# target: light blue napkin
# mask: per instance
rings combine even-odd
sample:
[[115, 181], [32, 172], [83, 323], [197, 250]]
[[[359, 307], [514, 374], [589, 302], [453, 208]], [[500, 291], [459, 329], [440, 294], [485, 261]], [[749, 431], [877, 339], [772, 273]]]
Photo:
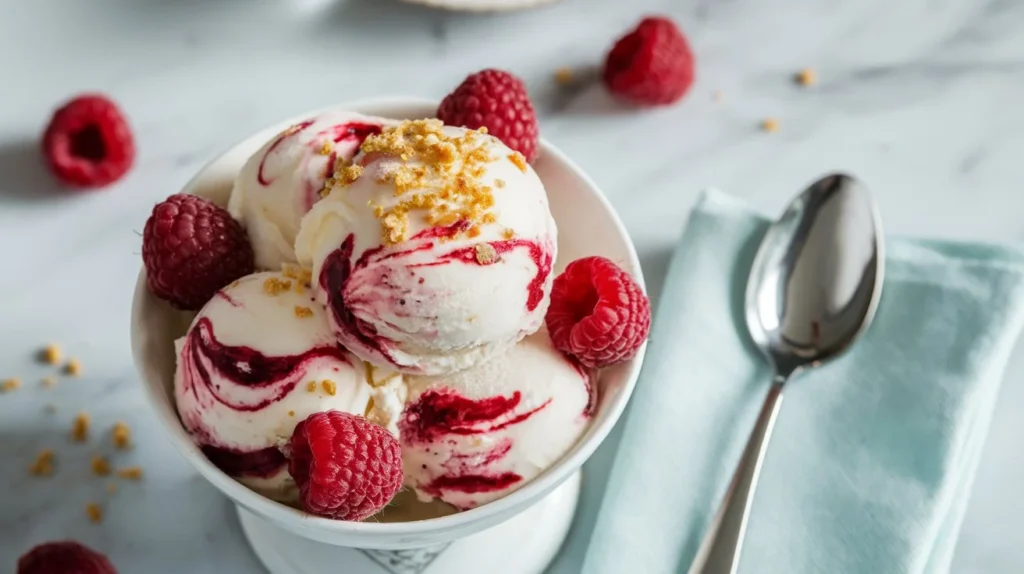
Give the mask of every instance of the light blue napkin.
[[[763, 468], [740, 566], [742, 574], [848, 574], [924, 573], [947, 572], [1006, 363], [1024, 322], [1024, 251], [1009, 247], [890, 239], [888, 243], [885, 282], [878, 315], [863, 339], [847, 354], [824, 367], [792, 379]], [[769, 383], [770, 373], [747, 337], [741, 308], [747, 273], [768, 221], [729, 196], [709, 191], [698, 200], [671, 265], [653, 327], [648, 354], [582, 568], [584, 574], [654, 574], [686, 572], [729, 481]]]

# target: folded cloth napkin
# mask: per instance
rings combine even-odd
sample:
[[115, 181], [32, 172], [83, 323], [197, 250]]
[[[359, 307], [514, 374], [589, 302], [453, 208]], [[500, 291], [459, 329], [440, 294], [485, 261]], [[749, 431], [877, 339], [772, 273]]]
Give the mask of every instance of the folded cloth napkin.
[[[891, 239], [888, 243], [883, 295], [873, 325], [849, 352], [829, 364], [792, 379], [763, 467], [739, 569], [742, 574], [866, 574], [947, 572], [1007, 359], [1024, 323], [1024, 250], [986, 245]], [[698, 200], [671, 265], [651, 335], [647, 357], [582, 568], [583, 574], [685, 574], [726, 489], [770, 381], [769, 369], [749, 340], [742, 310], [747, 273], [769, 221], [723, 193], [707, 192]]]

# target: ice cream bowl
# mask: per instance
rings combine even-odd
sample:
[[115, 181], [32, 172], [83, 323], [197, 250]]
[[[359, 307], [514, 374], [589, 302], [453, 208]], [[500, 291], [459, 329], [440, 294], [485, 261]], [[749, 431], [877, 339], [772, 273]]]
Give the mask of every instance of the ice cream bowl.
[[[150, 402], [174, 446], [200, 474], [237, 504], [243, 525], [257, 553], [272, 572], [317, 572], [317, 564], [331, 564], [344, 549], [366, 549], [362, 554], [368, 557], [364, 571], [351, 562], [352, 572], [434, 572], [443, 561], [452, 563], [437, 572], [460, 572], [473, 560], [473, 572], [482, 569], [481, 560], [494, 560], [499, 565], [490, 572], [540, 572], [566, 536], [578, 496], [580, 468], [604, 440], [624, 410], [640, 370], [644, 348], [631, 360], [601, 371], [595, 386], [600, 394], [588, 429], [570, 452], [534, 480], [505, 497], [470, 510], [436, 518], [393, 523], [339, 521], [316, 517], [259, 495], [228, 476], [210, 462], [187, 434], [177, 415], [172, 394], [175, 363], [174, 340], [183, 335], [193, 315], [177, 311], [148, 292], [144, 270], [139, 274], [133, 303], [131, 332], [134, 360]], [[559, 230], [559, 258], [554, 268], [557, 274], [572, 260], [591, 255], [604, 255], [633, 274], [642, 287], [643, 280], [636, 252], [625, 229], [610, 203], [582, 170], [551, 144], [542, 140], [540, 157], [533, 165], [548, 191], [551, 209]], [[235, 176], [245, 162], [263, 143], [297, 121], [324, 110], [319, 110], [275, 124], [250, 136], [208, 163], [183, 189], [225, 205]], [[368, 100], [330, 107], [398, 119], [432, 117], [437, 104], [427, 100], [404, 98]], [[480, 542], [464, 546], [477, 557], [454, 558], [420, 550], [441, 548], [471, 536]], [[418, 556], [435, 567], [403, 570], [380, 565], [397, 556]], [[512, 552], [485, 552], [486, 539], [520, 546]], [[405, 554], [382, 555], [379, 551], [401, 551]], [[502, 537], [493, 533], [501, 529], [508, 531]]]

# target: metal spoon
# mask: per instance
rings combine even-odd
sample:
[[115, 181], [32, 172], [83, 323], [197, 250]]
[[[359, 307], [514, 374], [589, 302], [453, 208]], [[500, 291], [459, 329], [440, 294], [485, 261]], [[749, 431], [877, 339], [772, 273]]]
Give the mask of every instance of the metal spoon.
[[736, 574], [746, 527], [761, 466], [781, 404], [786, 380], [805, 369], [815, 367], [845, 351], [871, 323], [880, 297], [884, 271], [884, 250], [880, 218], [875, 203], [864, 185], [849, 175], [833, 174], [820, 179], [794, 199], [780, 219], [769, 228], [756, 255], [746, 289], [746, 318], [751, 337], [776, 370], [764, 404], [719, 511], [688, 573], [693, 574]]

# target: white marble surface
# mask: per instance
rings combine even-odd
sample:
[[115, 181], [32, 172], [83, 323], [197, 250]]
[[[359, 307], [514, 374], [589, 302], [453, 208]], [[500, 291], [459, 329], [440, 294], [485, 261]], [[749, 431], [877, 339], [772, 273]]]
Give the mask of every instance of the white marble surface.
[[[259, 572], [226, 501], [187, 467], [157, 431], [137, 385], [128, 350], [128, 304], [139, 263], [139, 231], [153, 203], [173, 192], [212, 154], [259, 127], [307, 109], [353, 98], [397, 94], [440, 97], [467, 73], [491, 65], [510, 69], [527, 79], [542, 114], [542, 131], [589, 172], [616, 205], [635, 239], [656, 297], [673, 243], [697, 190], [714, 184], [774, 213], [801, 185], [827, 169], [845, 168], [867, 180], [876, 192], [890, 232], [994, 240], [1020, 240], [1024, 208], [1019, 172], [1024, 149], [1024, 3], [1009, 0], [905, 0], [901, 2], [817, 2], [810, 0], [565, 0], [547, 9], [501, 16], [453, 15], [385, 0], [33, 0], [5, 0], [0, 7], [0, 248], [7, 264], [0, 276], [0, 377], [21, 376], [26, 387], [0, 399], [0, 571], [34, 542], [71, 536], [109, 552], [124, 572]], [[550, 80], [553, 67], [595, 64], [614, 36], [645, 12], [668, 12], [684, 25], [699, 55], [699, 80], [684, 105], [653, 112], [622, 111], [596, 87], [561, 94]], [[1018, 492], [1024, 477], [1022, 351], [1011, 366], [955, 559], [955, 572], [1008, 572], [1024, 570], [1024, 499]], [[36, 150], [40, 132], [53, 106], [78, 91], [107, 91], [123, 104], [136, 131], [140, 153], [134, 171], [118, 185], [95, 194], [62, 195], [42, 170]], [[131, 423], [138, 446], [115, 460], [144, 466], [147, 476], [141, 484], [125, 483], [113, 497], [87, 472], [90, 452], [109, 449], [108, 427], [118, 418]], [[85, 374], [46, 391], [37, 382], [46, 370], [32, 361], [35, 350], [53, 340], [81, 359]], [[24, 468], [43, 446], [58, 450], [58, 475], [48, 480], [30, 479]], [[97, 434], [88, 448], [68, 443], [69, 422], [79, 408], [92, 413]], [[611, 448], [603, 448], [589, 466], [585, 497], [596, 497]], [[817, 68], [821, 84], [811, 89], [797, 89], [788, 76], [805, 65]], [[101, 526], [88, 523], [83, 508], [90, 500], [103, 501], [107, 515]], [[766, 115], [780, 119], [779, 133], [760, 133], [756, 125]], [[579, 551], [583, 537], [576, 537], [568, 550]], [[573, 572], [565, 560], [554, 571]]]

